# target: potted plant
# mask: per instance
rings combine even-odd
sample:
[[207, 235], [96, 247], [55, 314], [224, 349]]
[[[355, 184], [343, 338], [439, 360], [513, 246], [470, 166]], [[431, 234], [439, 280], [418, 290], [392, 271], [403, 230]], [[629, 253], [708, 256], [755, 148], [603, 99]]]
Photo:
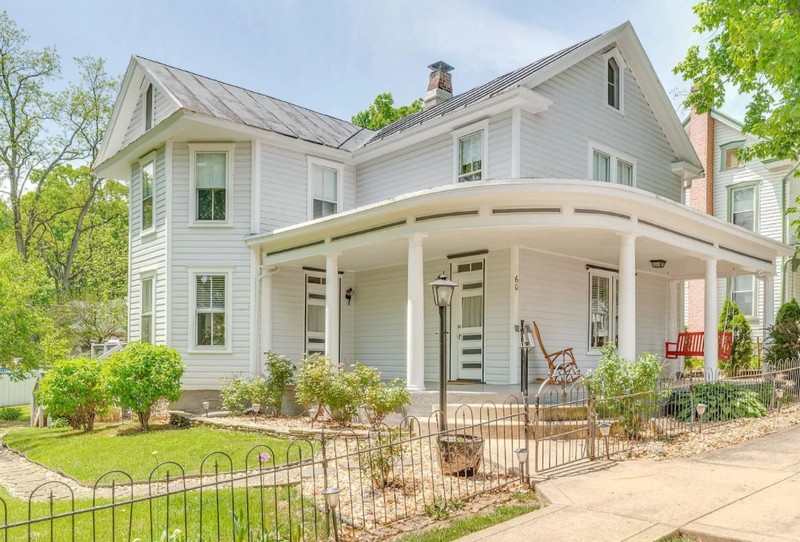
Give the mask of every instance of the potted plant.
[[445, 475], [468, 477], [474, 476], [478, 471], [483, 455], [483, 439], [474, 435], [464, 434], [448, 434], [440, 436], [438, 440], [440, 468]]

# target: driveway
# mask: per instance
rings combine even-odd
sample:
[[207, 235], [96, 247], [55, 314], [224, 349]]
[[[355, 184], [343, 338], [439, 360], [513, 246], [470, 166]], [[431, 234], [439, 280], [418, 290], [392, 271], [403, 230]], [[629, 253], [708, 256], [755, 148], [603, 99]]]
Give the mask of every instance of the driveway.
[[581, 541], [604, 542], [633, 541], [652, 542], [679, 529], [705, 539], [743, 541], [800, 541], [800, 425], [787, 430], [684, 460], [606, 462], [600, 461], [577, 465], [553, 478], [537, 484], [537, 489], [551, 505], [541, 510], [460, 539], [464, 542], [485, 541]]

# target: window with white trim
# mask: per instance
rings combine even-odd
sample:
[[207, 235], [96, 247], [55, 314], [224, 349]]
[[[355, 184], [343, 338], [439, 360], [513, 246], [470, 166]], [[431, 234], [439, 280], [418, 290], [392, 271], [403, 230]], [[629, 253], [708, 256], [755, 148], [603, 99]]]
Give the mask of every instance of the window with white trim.
[[615, 182], [619, 184], [632, 187], [636, 185], [636, 161], [633, 159], [609, 147], [595, 143], [590, 143], [591, 154], [590, 171], [591, 179], [603, 182]]
[[155, 320], [154, 316], [155, 296], [155, 277], [153, 273], [141, 276], [140, 285], [140, 342], [152, 343], [154, 338], [154, 330]]
[[734, 187], [730, 189], [730, 222], [751, 231], [756, 231], [756, 209], [756, 185], [751, 185], [740, 187]]
[[154, 228], [154, 160], [151, 160], [141, 165], [141, 231], [145, 232]]
[[625, 72], [626, 64], [624, 59], [618, 49], [615, 48], [610, 50], [603, 55], [604, 64], [603, 73], [603, 97], [605, 105], [619, 113], [624, 115], [624, 98]]
[[320, 274], [312, 274], [310, 273], [306, 275], [306, 327], [305, 332], [306, 340], [305, 351], [309, 354], [324, 354], [326, 349], [325, 335], [326, 289], [326, 278]]
[[195, 221], [214, 221], [225, 222], [227, 212], [227, 162], [228, 156], [226, 152], [197, 152], [195, 156], [196, 201], [196, 212]]
[[308, 156], [308, 219], [316, 219], [335, 214], [342, 211], [344, 166], [340, 163], [315, 157]]
[[618, 279], [615, 273], [608, 271], [596, 269], [589, 269], [589, 300], [588, 345], [590, 351], [598, 351], [606, 344], [610, 342], [617, 344], [618, 316]]
[[194, 310], [195, 342], [194, 347], [199, 348], [221, 349], [227, 346], [227, 335], [229, 323], [229, 313], [227, 289], [229, 275], [225, 273], [204, 273], [200, 272], [194, 274], [195, 304]]
[[483, 130], [458, 138], [458, 182], [475, 181], [480, 180], [484, 177], [483, 142]]
[[148, 130], [153, 127], [154, 111], [154, 91], [151, 83], [147, 88], [145, 95], [145, 105], [144, 120], [145, 124], [144, 128], [146, 132]]
[[731, 280], [731, 297], [745, 316], [754, 317], [756, 306], [755, 299], [756, 295], [755, 282], [755, 277], [752, 275], [737, 276]]
[[612, 57], [607, 59], [607, 104], [615, 109], [620, 110], [620, 69], [616, 59]]

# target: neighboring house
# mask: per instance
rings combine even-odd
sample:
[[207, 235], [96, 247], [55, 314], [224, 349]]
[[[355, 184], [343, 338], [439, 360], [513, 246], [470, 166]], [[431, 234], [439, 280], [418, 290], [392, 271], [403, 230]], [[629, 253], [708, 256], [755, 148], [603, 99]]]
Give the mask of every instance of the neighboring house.
[[[507, 385], [519, 382], [518, 338], [512, 327], [521, 319], [537, 321], [549, 350], [573, 347], [581, 369], [594, 367], [604, 344], [615, 341], [626, 359], [645, 351], [660, 353], [679, 328], [682, 281], [706, 276], [706, 288], [716, 297], [717, 278], [739, 273], [773, 273], [777, 259], [791, 252], [785, 245], [692, 209], [681, 203], [684, 184], [700, 173], [702, 166], [629, 22], [454, 97], [449, 65], [433, 64], [424, 109], [376, 132], [258, 93], [138, 57], [131, 60], [98, 163], [97, 174], [130, 180], [130, 338], [164, 343], [179, 350], [188, 364], [183, 383], [185, 390], [217, 390], [222, 376], [262, 371], [264, 350], [299, 358], [306, 352], [323, 352], [341, 363], [361, 362], [379, 368], [385, 378], [402, 377], [416, 391], [438, 380], [438, 317], [428, 284], [444, 270], [458, 285], [449, 318], [449, 378]], [[531, 377], [547, 375], [547, 365], [538, 346], [532, 356]], [[709, 350], [708, 363], [715, 364], [716, 348]]]
[[[794, 173], [799, 163], [787, 160], [752, 160], [744, 163], [737, 157], [737, 149], [757, 141], [753, 136], [743, 134], [741, 123], [713, 109], [703, 115], [693, 112], [684, 124], [704, 169], [704, 176], [693, 181], [686, 193], [686, 204], [744, 229], [787, 244], [796, 245], [798, 240], [795, 227], [791, 226], [792, 218], [786, 216], [786, 208], [795, 206], [795, 199], [800, 193]], [[790, 255], [777, 259], [774, 274], [752, 274], [743, 269], [737, 270], [735, 276], [719, 282], [717, 307], [721, 308], [726, 296], [734, 299], [751, 324], [754, 341], [763, 340], [780, 304], [796, 296], [798, 275], [792, 271]], [[692, 281], [686, 290], [686, 324], [689, 330], [699, 330], [703, 327], [704, 295], [702, 282]], [[765, 314], [764, 309], [768, 305], [774, 308], [771, 313]], [[770, 303], [764, 303], [766, 296], [771, 298]]]

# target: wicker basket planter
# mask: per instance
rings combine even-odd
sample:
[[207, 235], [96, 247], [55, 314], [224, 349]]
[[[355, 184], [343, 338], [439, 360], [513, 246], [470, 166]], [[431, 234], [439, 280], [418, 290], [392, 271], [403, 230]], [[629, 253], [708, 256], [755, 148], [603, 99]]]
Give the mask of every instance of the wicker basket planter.
[[477, 473], [483, 456], [483, 448], [484, 442], [482, 438], [465, 434], [452, 434], [439, 437], [438, 442], [440, 467], [443, 474], [454, 476], [471, 477]]

